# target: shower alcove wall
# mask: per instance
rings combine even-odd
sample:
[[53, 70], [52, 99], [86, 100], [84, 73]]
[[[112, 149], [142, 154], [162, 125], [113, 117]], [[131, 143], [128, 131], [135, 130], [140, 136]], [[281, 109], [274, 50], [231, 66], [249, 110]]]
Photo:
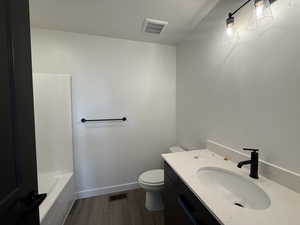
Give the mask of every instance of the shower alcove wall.
[[40, 207], [40, 217], [41, 225], [62, 225], [75, 199], [75, 195], [73, 169], [73, 155], [72, 132], [71, 90], [71, 75], [45, 74], [33, 74], [33, 80], [34, 98], [35, 120], [36, 144], [37, 157], [38, 179], [39, 193], [47, 193], [47, 197]]

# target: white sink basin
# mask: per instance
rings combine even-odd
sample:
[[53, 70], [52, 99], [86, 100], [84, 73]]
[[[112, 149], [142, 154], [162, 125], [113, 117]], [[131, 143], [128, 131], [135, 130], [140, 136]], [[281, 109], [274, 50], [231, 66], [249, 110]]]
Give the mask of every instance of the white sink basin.
[[230, 202], [238, 207], [254, 209], [259, 210], [266, 209], [271, 205], [271, 201], [267, 194], [258, 186], [247, 179], [239, 175], [227, 170], [215, 167], [205, 167], [197, 170], [197, 175], [201, 183], [202, 184], [207, 186], [211, 190], [215, 191], [216, 195], [220, 195]]

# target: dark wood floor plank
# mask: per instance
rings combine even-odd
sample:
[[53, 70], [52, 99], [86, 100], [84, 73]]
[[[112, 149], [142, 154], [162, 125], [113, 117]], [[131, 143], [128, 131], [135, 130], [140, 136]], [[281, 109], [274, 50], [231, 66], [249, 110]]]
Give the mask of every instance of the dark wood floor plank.
[[76, 201], [64, 225], [164, 225], [163, 220], [163, 212], [150, 212], [145, 209], [145, 193], [142, 189], [139, 189], [126, 192], [128, 198], [118, 199], [113, 201], [109, 201], [109, 195], [94, 197], [95, 198], [81, 199]]
[[163, 213], [159, 212], [160, 213], [156, 212], [155, 212], [153, 216], [154, 216], [154, 224], [157, 225], [163, 225], [164, 223], [164, 217]]
[[127, 199], [123, 200], [114, 201], [110, 202], [110, 206], [111, 224], [109, 225], [131, 225], [131, 222], [127, 205]]
[[129, 213], [132, 219], [132, 225], [140, 225], [138, 224], [148, 225], [147, 223], [143, 223], [143, 207], [141, 207], [138, 200], [136, 195], [137, 193], [137, 191], [133, 191], [128, 193], [128, 201]]
[[74, 204], [74, 205], [71, 210], [71, 211], [66, 220], [65, 225], [76, 225], [77, 218], [80, 216], [80, 213], [83, 209], [83, 201], [81, 200], [77, 200]]
[[135, 191], [131, 194], [135, 197], [132, 199], [132, 203], [137, 204], [136, 207], [136, 211], [132, 211], [133, 215], [140, 214], [140, 219], [141, 219], [136, 225], [140, 224], [147, 225], [154, 225], [153, 214], [153, 213], [146, 210], [145, 205], [145, 192], [141, 189]]
[[88, 222], [90, 222], [90, 225], [104, 225], [109, 224], [109, 206], [108, 197], [106, 196], [99, 196], [101, 197], [93, 198], [94, 202], [94, 207], [92, 210], [92, 219]]

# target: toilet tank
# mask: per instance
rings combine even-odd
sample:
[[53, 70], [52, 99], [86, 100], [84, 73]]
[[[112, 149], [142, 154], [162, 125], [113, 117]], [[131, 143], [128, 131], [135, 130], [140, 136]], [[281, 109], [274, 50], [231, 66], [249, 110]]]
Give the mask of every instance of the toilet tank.
[[184, 149], [179, 146], [173, 146], [169, 148], [169, 150], [171, 153], [180, 152], [186, 151]]
[[[184, 149], [179, 146], [173, 146], [169, 148], [169, 153], [173, 153], [186, 151]], [[160, 168], [162, 168], [163, 170], [164, 166], [164, 161], [165, 160], [161, 159], [161, 163]]]

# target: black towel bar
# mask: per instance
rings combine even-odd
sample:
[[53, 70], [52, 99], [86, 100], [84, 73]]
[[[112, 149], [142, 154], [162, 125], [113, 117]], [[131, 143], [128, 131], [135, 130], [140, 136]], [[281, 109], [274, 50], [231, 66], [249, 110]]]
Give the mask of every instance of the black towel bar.
[[117, 118], [107, 119], [88, 119], [82, 118], [81, 121], [82, 123], [89, 122], [99, 122], [114, 121], [127, 121], [127, 118], [125, 117], [121, 118]]

